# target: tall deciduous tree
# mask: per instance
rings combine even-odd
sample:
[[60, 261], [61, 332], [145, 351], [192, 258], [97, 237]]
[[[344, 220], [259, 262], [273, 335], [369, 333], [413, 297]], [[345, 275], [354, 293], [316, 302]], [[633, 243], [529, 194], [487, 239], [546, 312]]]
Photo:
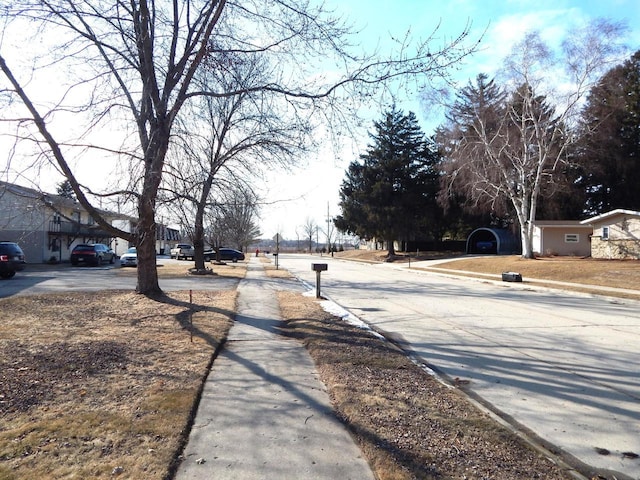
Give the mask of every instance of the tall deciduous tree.
[[[157, 197], [176, 120], [184, 105], [196, 96], [231, 97], [239, 92], [204, 90], [192, 80], [209, 55], [223, 59], [226, 53], [257, 53], [270, 58], [284, 73], [278, 82], [269, 77], [249, 90], [269, 92], [280, 97], [293, 110], [322, 113], [325, 118], [345, 118], [331, 113], [346, 112], [358, 95], [368, 98], [378, 83], [406, 75], [441, 76], [473, 49], [463, 46], [467, 31], [440, 50], [432, 45], [435, 34], [408, 53], [408, 43], [388, 59], [353, 54], [351, 31], [322, 4], [289, 0], [266, 0], [238, 3], [221, 0], [114, 0], [16, 0], [2, 7], [3, 31], [0, 47], [0, 68], [8, 85], [0, 87], [10, 103], [17, 97], [28, 113], [17, 112], [14, 118], [22, 128], [15, 138], [37, 139], [44, 159], [55, 164], [71, 184], [78, 200], [102, 228], [138, 246], [137, 291], [146, 294], [160, 294], [155, 257]], [[92, 196], [77, 165], [95, 164], [97, 157], [109, 157], [101, 165], [125, 161], [120, 168], [130, 183], [101, 189], [102, 198], [135, 198], [138, 219], [136, 232], [124, 232], [110, 225], [93, 203]], [[30, 69], [14, 68], [22, 58], [7, 56], [18, 49]], [[328, 77], [318, 73], [329, 70], [340, 73]], [[47, 87], [45, 95], [36, 93], [38, 85]], [[99, 172], [100, 177], [109, 177], [111, 172]]]
[[[165, 200], [191, 238], [195, 252], [195, 269], [204, 269], [205, 225], [206, 213], [219, 196], [227, 197], [217, 189], [230, 190], [225, 186], [232, 183], [231, 192], [243, 189], [247, 198], [249, 186], [243, 185], [244, 177], [253, 182], [263, 169], [288, 166], [307, 148], [310, 130], [308, 119], [289, 111], [268, 92], [252, 90], [252, 86], [257, 85], [273, 75], [272, 68], [258, 55], [240, 55], [228, 53], [222, 56], [208, 58], [206, 67], [198, 76], [197, 80], [204, 90], [237, 91], [237, 95], [218, 97], [202, 96], [193, 109], [188, 108], [183, 111], [181, 126], [175, 130], [180, 134], [169, 154], [169, 161], [162, 186]], [[242, 239], [235, 235], [228, 239], [238, 242]], [[239, 232], [240, 225], [235, 225], [230, 231]], [[224, 218], [229, 218], [229, 211], [224, 210]], [[243, 241], [233, 245], [239, 249]], [[236, 199], [233, 204], [243, 203]], [[231, 200], [224, 199], [225, 205]], [[234, 221], [240, 220], [234, 215]]]
[[394, 107], [384, 115], [383, 121], [373, 123], [375, 128], [370, 135], [373, 142], [359, 160], [350, 164], [340, 190], [340, 207], [342, 212], [334, 221], [339, 230], [355, 234], [363, 238], [377, 238], [387, 242], [390, 257], [395, 254], [394, 241], [408, 237], [420, 230], [428, 216], [439, 208], [436, 203], [437, 175], [436, 165], [439, 158], [425, 137], [413, 113], [403, 114]]
[[596, 86], [591, 91], [583, 113], [580, 148], [580, 160], [585, 170], [584, 183], [587, 199], [587, 212], [592, 215], [618, 208], [640, 210], [640, 51], [637, 51], [631, 58], [607, 72]]
[[505, 102], [495, 95], [495, 102], [486, 109], [482, 95], [476, 95], [491, 84], [484, 84], [485, 77], [478, 77], [478, 88], [461, 92], [466, 97], [462, 109], [454, 105], [448, 119], [449, 123], [440, 131], [447, 158], [445, 165], [448, 192], [461, 192], [476, 205], [483, 205], [498, 211], [508, 204], [518, 222], [522, 244], [522, 255], [527, 258], [533, 258], [533, 231], [540, 195], [543, 189], [550, 195], [557, 184], [557, 177], [568, 162], [568, 155], [576, 139], [569, 129], [575, 125], [580, 103], [603, 69], [612, 60], [619, 28], [615, 25], [599, 21], [565, 41], [563, 64], [569, 68], [568, 79], [574, 87], [565, 95], [549, 86], [556, 84], [555, 79], [547, 78], [548, 73], [558, 66], [551, 51], [537, 33], [528, 34], [507, 59], [504, 70], [508, 77], [510, 94]]
[[257, 240], [260, 234], [260, 230], [257, 221], [258, 216], [259, 200], [250, 188], [237, 182], [229, 185], [225, 188], [218, 191], [220, 196], [207, 210], [208, 225], [205, 230], [207, 234], [206, 238], [211, 245], [217, 247], [230, 246], [239, 250], [246, 250], [247, 246]]

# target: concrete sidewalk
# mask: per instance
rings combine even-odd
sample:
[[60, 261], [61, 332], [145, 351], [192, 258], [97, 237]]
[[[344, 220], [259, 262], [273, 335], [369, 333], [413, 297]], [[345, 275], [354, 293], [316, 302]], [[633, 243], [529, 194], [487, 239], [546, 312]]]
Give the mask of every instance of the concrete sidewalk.
[[206, 382], [198, 412], [184, 452], [184, 459], [175, 476], [176, 480], [203, 479], [333, 479], [374, 480], [374, 475], [346, 428], [334, 416], [324, 385], [320, 382], [313, 362], [300, 342], [278, 335], [277, 328], [281, 322], [276, 293], [278, 282], [266, 277], [263, 267], [257, 258], [251, 256], [246, 277], [239, 285], [238, 314], [224, 349], [216, 360]]

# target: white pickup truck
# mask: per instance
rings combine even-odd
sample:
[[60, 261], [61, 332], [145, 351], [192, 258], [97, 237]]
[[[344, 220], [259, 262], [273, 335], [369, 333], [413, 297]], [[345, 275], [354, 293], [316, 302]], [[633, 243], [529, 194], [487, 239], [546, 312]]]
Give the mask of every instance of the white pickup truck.
[[170, 256], [172, 259], [175, 258], [179, 260], [182, 259], [186, 259], [190, 258], [193, 259], [195, 254], [194, 247], [189, 244], [178, 244], [170, 250]]

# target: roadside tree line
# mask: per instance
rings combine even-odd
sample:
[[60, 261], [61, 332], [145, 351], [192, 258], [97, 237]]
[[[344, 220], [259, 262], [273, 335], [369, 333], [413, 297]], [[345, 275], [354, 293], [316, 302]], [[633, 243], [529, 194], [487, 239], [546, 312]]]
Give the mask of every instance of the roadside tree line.
[[620, 56], [619, 36], [624, 27], [599, 19], [582, 30], [570, 32], [558, 57], [535, 31], [525, 36], [506, 59], [497, 79], [481, 73], [464, 87], [454, 92], [453, 101], [446, 102], [446, 119], [429, 139], [421, 130], [413, 113], [404, 114], [392, 107], [374, 127], [367, 151], [349, 165], [340, 192], [341, 214], [333, 220], [339, 229], [366, 238], [385, 239], [393, 256], [393, 241], [403, 239], [442, 240], [445, 236], [455, 237], [478, 226], [511, 227], [520, 234], [523, 257], [533, 258], [533, 229], [535, 220], [580, 219], [617, 208], [640, 209], [640, 50], [621, 64], [611, 63]]
[[[437, 27], [425, 41], [399, 40], [396, 51], [361, 53], [353, 28], [322, 4], [282, 0], [262, 0], [248, 4], [222, 0], [141, 0], [105, 2], [101, 0], [16, 0], [0, 8], [3, 25], [0, 46], [2, 120], [15, 142], [9, 152], [21, 175], [28, 176], [16, 158], [30, 155], [32, 172], [50, 166], [67, 179], [75, 197], [102, 228], [138, 247], [137, 292], [149, 295], [161, 294], [155, 260], [156, 217], [162, 205], [172, 205], [192, 217], [193, 241], [200, 252], [204, 243], [206, 216], [215, 208], [230, 207], [239, 197], [231, 193], [252, 190], [248, 177], [258, 178], [265, 167], [291, 165], [304, 152], [314, 148], [319, 128], [348, 133], [358, 107], [378, 97], [387, 82], [408, 79], [419, 81], [448, 77], [451, 68], [477, 48], [477, 42], [467, 42], [468, 30], [442, 46], [436, 45]], [[108, 205], [133, 205], [138, 227], [133, 233], [117, 229], [102, 217], [100, 209]]]

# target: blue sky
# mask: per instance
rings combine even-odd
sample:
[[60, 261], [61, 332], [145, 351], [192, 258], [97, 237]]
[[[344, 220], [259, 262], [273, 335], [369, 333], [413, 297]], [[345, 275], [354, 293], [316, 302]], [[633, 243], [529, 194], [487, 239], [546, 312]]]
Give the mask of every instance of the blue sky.
[[[438, 42], [457, 37], [468, 24], [470, 28], [469, 40], [482, 37], [479, 52], [468, 59], [457, 74], [458, 79], [463, 85], [483, 72], [493, 77], [499, 67], [502, 59], [527, 31], [538, 30], [549, 43], [560, 42], [566, 31], [572, 27], [581, 25], [594, 18], [603, 17], [627, 23], [629, 30], [625, 40], [631, 54], [640, 48], [640, 2], [636, 0], [509, 0], [500, 1], [466, 0], [346, 0], [329, 0], [328, 5], [334, 7], [337, 14], [345, 14], [360, 32], [358, 39], [364, 48], [371, 49], [378, 45], [384, 48], [390, 35], [401, 36], [410, 29], [414, 38], [425, 38], [440, 24], [436, 37]], [[270, 238], [278, 232], [288, 239], [295, 239], [306, 219], [310, 218], [326, 228], [327, 208], [331, 216], [338, 214], [338, 192], [347, 166], [357, 155], [337, 159], [327, 154], [309, 160], [303, 171], [276, 174], [268, 183], [268, 201], [295, 197], [295, 201], [279, 202], [263, 208], [262, 237]], [[407, 97], [398, 105], [405, 110], [412, 110], [417, 116], [425, 133], [430, 135], [442, 119], [425, 114], [429, 108], [416, 95]], [[364, 138], [361, 148], [366, 149], [368, 139]]]

